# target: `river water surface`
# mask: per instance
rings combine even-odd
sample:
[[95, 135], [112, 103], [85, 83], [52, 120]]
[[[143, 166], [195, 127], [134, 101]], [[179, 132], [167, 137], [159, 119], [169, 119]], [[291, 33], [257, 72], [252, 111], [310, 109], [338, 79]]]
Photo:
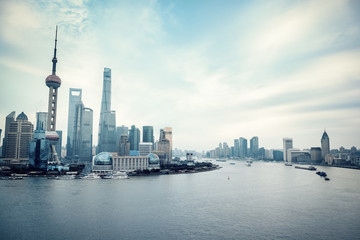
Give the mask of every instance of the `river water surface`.
[[326, 167], [318, 167], [318, 170], [325, 171], [331, 180], [326, 181], [311, 171], [297, 169], [277, 163], [254, 162], [251, 167], [246, 167], [244, 162], [237, 161], [231, 166], [228, 161], [223, 163], [215, 162], [221, 165], [222, 169], [204, 173], [135, 177], [125, 180], [52, 180], [44, 178], [27, 178], [23, 180], [0, 180], [0, 239], [157, 239], [312, 239], [360, 239], [360, 171], [356, 170]]

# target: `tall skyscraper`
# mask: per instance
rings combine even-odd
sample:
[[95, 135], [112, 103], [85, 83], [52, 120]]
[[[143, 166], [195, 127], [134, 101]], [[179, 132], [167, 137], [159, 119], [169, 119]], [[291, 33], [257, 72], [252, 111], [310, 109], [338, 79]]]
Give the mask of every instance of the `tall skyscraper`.
[[164, 127], [163, 130], [165, 135], [164, 135], [167, 140], [169, 140], [170, 145], [169, 156], [169, 161], [171, 164], [172, 158], [172, 145], [173, 147], [172, 138], [172, 128], [170, 127]]
[[259, 137], [255, 136], [254, 137], [250, 139], [250, 156], [256, 158], [258, 154], [259, 147], [258, 138]]
[[240, 137], [239, 141], [240, 147], [240, 151], [239, 153], [241, 158], [243, 158], [247, 157], [247, 139], [246, 139], [242, 137]]
[[327, 154], [330, 154], [330, 146], [328, 134], [327, 134], [325, 130], [324, 132], [321, 139], [321, 146], [322, 160], [325, 161], [325, 158]]
[[293, 149], [293, 139], [291, 138], [283, 138], [283, 150], [284, 158], [284, 162], [289, 162], [290, 160], [288, 158], [288, 151], [289, 149]]
[[80, 101], [81, 103], [82, 95], [82, 89], [74, 88], [70, 88], [69, 91], [69, 102], [68, 115], [67, 142], [66, 146], [67, 152], [66, 156], [70, 158], [74, 156], [73, 149], [73, 144], [74, 132], [75, 126], [74, 126], [76, 118], [75, 113], [76, 115], [76, 106]]
[[130, 130], [129, 133], [130, 150], [132, 150], [139, 151], [140, 135], [140, 130], [133, 125], [132, 125]]
[[5, 123], [5, 127], [3, 143], [2, 156], [5, 157], [6, 155], [6, 147], [7, 135], [9, 131], [10, 127], [10, 123], [14, 122], [15, 120], [15, 111], [13, 111], [8, 115], [7, 115]]
[[[30, 168], [40, 169], [46, 171], [47, 169], [47, 165], [49, 158], [49, 142], [46, 138], [46, 134], [45, 130], [47, 129], [48, 112], [36, 112], [36, 129], [34, 133], [32, 141], [30, 142], [29, 153], [29, 164]], [[62, 137], [62, 131], [59, 135], [59, 131], [55, 131], [58, 133], [59, 139], [56, 145], [56, 152], [62, 155], [58, 148], [59, 144], [61, 145], [60, 135]]]
[[236, 158], [240, 156], [240, 144], [239, 139], [234, 139], [234, 151], [233, 156]]
[[116, 146], [117, 141], [115, 113], [116, 112], [111, 110], [111, 68], [104, 68], [103, 79], [103, 87], [101, 107], [100, 116], [99, 126], [98, 143], [97, 153], [104, 152], [117, 152], [119, 146]]
[[128, 136], [126, 135], [122, 135], [120, 139], [118, 155], [121, 156], [129, 156], [130, 154], [130, 144], [128, 140]]
[[47, 129], [48, 113], [46, 112], [37, 112], [36, 115], [36, 129], [40, 129], [45, 130]]
[[154, 144], [154, 140], [153, 127], [151, 126], [143, 126], [143, 142], [146, 142]]
[[129, 131], [128, 127], [127, 127], [123, 125], [119, 127], [116, 127], [116, 135], [117, 133], [116, 140], [116, 145], [119, 146], [120, 142], [121, 136], [125, 135], [127, 136], [129, 135]]
[[56, 150], [55, 146], [59, 138], [56, 132], [56, 119], [57, 103], [58, 89], [61, 85], [61, 80], [56, 74], [56, 66], [57, 60], [56, 56], [57, 48], [56, 50], [57, 42], [57, 25], [56, 27], [54, 55], [52, 62], [53, 63], [52, 70], [52, 74], [47, 77], [45, 81], [47, 86], [49, 87], [49, 91], [48, 112], [48, 117], [47, 128], [46, 139], [48, 139], [50, 148], [49, 149], [50, 153], [49, 160], [50, 163], [59, 163], [59, 159]]
[[165, 129], [160, 129], [160, 135], [158, 145], [158, 151], [163, 152], [165, 155], [165, 161], [161, 162], [162, 165], [167, 165], [171, 163], [172, 159], [172, 146], [171, 148], [172, 133], [171, 128], [163, 128]]
[[28, 164], [29, 160], [29, 144], [32, 139], [33, 135], [33, 123], [29, 122], [27, 117], [23, 112], [17, 116], [16, 120], [11, 122], [7, 134], [6, 139], [6, 154], [4, 160], [5, 163], [10, 164], [11, 162], [15, 162], [23, 164]]
[[76, 104], [75, 113], [74, 133], [72, 147], [73, 145], [73, 154], [74, 155], [70, 156], [73, 160], [77, 160], [81, 162], [91, 162], [92, 158], [92, 147], [93, 125], [93, 110], [89, 108], [85, 108], [81, 101]]

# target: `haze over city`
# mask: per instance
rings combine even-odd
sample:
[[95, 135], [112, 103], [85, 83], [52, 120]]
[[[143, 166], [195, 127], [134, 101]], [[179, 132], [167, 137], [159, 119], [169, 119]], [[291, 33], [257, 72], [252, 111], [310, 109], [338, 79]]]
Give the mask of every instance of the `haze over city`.
[[359, 146], [360, 127], [360, 30], [359, 1], [225, 1], [105, 1], [0, 1], [0, 75], [1, 79], [0, 96], [0, 128], [4, 129], [5, 118], [11, 111], [25, 112], [31, 122], [35, 123], [35, 112], [47, 110], [48, 89], [45, 84], [45, 79], [51, 72], [51, 61], [54, 45], [55, 24], [59, 26], [57, 75], [62, 78], [62, 85], [59, 89], [57, 121], [57, 129], [62, 130], [66, 140], [69, 88], [81, 88], [83, 103], [94, 110], [94, 145], [97, 144], [98, 123], [101, 103], [102, 77], [104, 66], [112, 69], [112, 109], [116, 111], [116, 125], [135, 126], [151, 125], [155, 127], [154, 136], [158, 138], [159, 129], [166, 126], [172, 127], [174, 147], [185, 149], [208, 150], [223, 142], [233, 143], [233, 138], [259, 136], [259, 145], [268, 148], [282, 148], [282, 137], [293, 137], [295, 147], [304, 148], [319, 146], [322, 133], [326, 129], [331, 141], [331, 148]]

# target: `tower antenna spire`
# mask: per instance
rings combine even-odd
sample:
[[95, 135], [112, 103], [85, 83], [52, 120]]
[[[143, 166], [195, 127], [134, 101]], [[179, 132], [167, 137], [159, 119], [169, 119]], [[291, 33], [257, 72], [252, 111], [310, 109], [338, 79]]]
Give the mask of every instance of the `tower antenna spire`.
[[54, 56], [52, 60], [53, 64], [52, 71], [52, 75], [56, 75], [56, 66], [57, 60], [56, 56], [57, 48], [56, 49], [57, 45], [57, 35], [58, 27], [56, 24], [56, 28], [55, 41]]

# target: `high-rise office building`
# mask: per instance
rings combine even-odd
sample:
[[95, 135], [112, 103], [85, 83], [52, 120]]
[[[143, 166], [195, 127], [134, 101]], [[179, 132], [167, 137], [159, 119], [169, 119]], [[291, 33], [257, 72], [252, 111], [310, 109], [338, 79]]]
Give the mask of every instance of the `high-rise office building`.
[[129, 134], [130, 150], [132, 150], [139, 151], [140, 135], [140, 130], [133, 125], [132, 124], [130, 131], [129, 129]]
[[330, 148], [329, 137], [325, 130], [324, 132], [321, 139], [321, 146], [322, 160], [325, 161], [325, 158], [327, 154], [330, 154]]
[[117, 133], [120, 138], [122, 135], [126, 135], [127, 136], [129, 135], [129, 131], [128, 127], [127, 127], [123, 125], [119, 127], [117, 127]]
[[98, 143], [97, 153], [104, 152], [118, 152], [118, 146], [116, 146], [117, 140], [116, 128], [115, 111], [111, 110], [111, 68], [104, 68], [103, 79], [103, 87], [101, 107], [100, 116], [99, 126]]
[[7, 135], [10, 128], [10, 123], [14, 122], [15, 120], [15, 111], [13, 111], [8, 115], [7, 116], [5, 122], [5, 127], [3, 143], [2, 156], [5, 157], [6, 155], [6, 147]]
[[250, 156], [256, 158], [258, 155], [259, 145], [258, 141], [258, 137], [256, 136], [255, 136], [254, 137], [250, 139]]
[[119, 146], [120, 142], [121, 136], [125, 135], [128, 136], [129, 132], [129, 131], [128, 127], [127, 127], [123, 125], [116, 128], [116, 145]]
[[242, 137], [240, 137], [239, 142], [240, 147], [239, 148], [239, 154], [241, 158], [243, 158], [247, 157], [247, 139], [246, 139]]
[[283, 138], [283, 150], [284, 158], [284, 162], [289, 162], [290, 160], [288, 158], [288, 150], [293, 148], [293, 139], [291, 138]]
[[84, 107], [83, 103], [80, 101], [76, 106], [75, 110], [75, 114], [74, 133], [72, 147], [73, 145], [73, 154], [72, 159], [82, 162], [91, 162], [92, 158], [92, 148], [93, 126], [93, 110], [89, 108]]
[[66, 154], [68, 158], [72, 158], [74, 154], [73, 151], [74, 149], [73, 142], [75, 126], [74, 126], [76, 119], [76, 106], [80, 101], [81, 103], [82, 95], [82, 89], [74, 88], [70, 88], [69, 91], [69, 104], [68, 113], [67, 142], [66, 146], [67, 154]]
[[7, 133], [6, 140], [6, 154], [4, 160], [5, 163], [9, 164], [13, 162], [24, 164], [28, 164], [29, 160], [29, 148], [30, 142], [33, 137], [33, 123], [29, 122], [27, 117], [23, 112], [17, 116], [16, 120], [11, 122]]
[[[36, 129], [34, 132], [32, 141], [30, 142], [29, 153], [29, 167], [31, 168], [40, 169], [44, 171], [48, 170], [47, 169], [47, 165], [49, 158], [49, 142], [50, 141], [46, 140], [46, 135], [45, 131], [47, 124], [47, 113], [45, 114], [38, 114], [37, 112], [37, 120]], [[56, 148], [57, 154], [58, 152], [58, 144], [62, 141], [58, 141]], [[59, 155], [61, 155], [61, 152], [59, 152]], [[60, 137], [58, 130], [57, 132]]]
[[61, 80], [56, 74], [56, 66], [57, 60], [56, 56], [57, 50], [56, 45], [57, 47], [57, 25], [56, 27], [54, 55], [52, 61], [53, 65], [52, 66], [52, 74], [47, 77], [45, 81], [48, 88], [49, 86], [48, 116], [46, 138], [49, 142], [49, 162], [57, 164], [59, 163], [59, 159], [56, 150], [55, 146], [59, 138], [56, 132], [56, 121], [57, 103], [58, 89], [61, 85]]
[[146, 156], [151, 153], [152, 150], [152, 146], [153, 147], [151, 142], [143, 142], [139, 143], [139, 148], [140, 156]]
[[172, 128], [170, 127], [165, 127], [163, 128], [164, 136], [167, 140], [169, 140], [170, 147], [169, 152], [169, 161], [171, 164], [172, 158], [172, 145], [173, 147], [172, 138]]
[[146, 142], [154, 144], [154, 140], [153, 127], [151, 126], [143, 126], [143, 142]]
[[[171, 143], [170, 139], [172, 139], [172, 135], [171, 128], [163, 128], [165, 129], [160, 129], [160, 135], [158, 143], [158, 151], [164, 153], [165, 157], [164, 161], [161, 161], [161, 165], [167, 165], [171, 163], [172, 157], [172, 152]], [[158, 153], [157, 154], [158, 156]]]
[[48, 113], [49, 112], [37, 112], [36, 115], [36, 129], [40, 129], [45, 130], [47, 129]]
[[118, 155], [121, 156], [129, 156], [130, 154], [130, 144], [128, 140], [128, 136], [126, 135], [122, 135], [120, 138], [119, 148]]
[[233, 156], [236, 158], [240, 156], [240, 144], [239, 139], [234, 139], [234, 149]]

